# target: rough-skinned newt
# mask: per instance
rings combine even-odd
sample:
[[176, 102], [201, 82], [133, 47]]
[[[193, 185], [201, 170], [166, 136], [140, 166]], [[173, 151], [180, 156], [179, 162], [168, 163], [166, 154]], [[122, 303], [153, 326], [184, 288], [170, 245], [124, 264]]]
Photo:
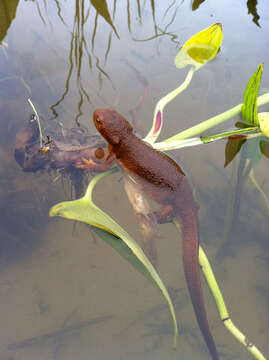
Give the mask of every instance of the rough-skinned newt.
[[177, 163], [170, 158], [165, 154], [156, 150], [148, 144], [135, 135], [131, 126], [123, 116], [114, 110], [110, 109], [99, 109], [94, 111], [93, 119], [95, 126], [108, 143], [108, 161], [110, 165], [113, 159], [138, 183], [141, 185], [145, 193], [162, 206], [157, 214], [157, 218], [160, 223], [169, 221], [173, 218], [176, 218], [180, 225], [182, 233], [182, 245], [183, 263], [185, 275], [190, 295], [199, 327], [210, 352], [212, 359], [217, 360], [219, 359], [211, 332], [210, 331], [205, 309], [200, 279], [200, 274], [198, 258], [199, 245], [198, 206], [194, 199], [190, 185], [184, 173]]

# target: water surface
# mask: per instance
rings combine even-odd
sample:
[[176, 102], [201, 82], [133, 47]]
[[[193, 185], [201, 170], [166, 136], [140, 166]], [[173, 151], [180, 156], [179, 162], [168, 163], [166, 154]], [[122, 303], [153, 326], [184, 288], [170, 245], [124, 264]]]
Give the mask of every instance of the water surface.
[[[217, 58], [195, 75], [188, 89], [165, 108], [165, 125], [161, 135], [163, 139], [242, 102], [243, 91], [250, 76], [262, 61], [264, 65], [262, 88], [269, 88], [269, 59], [268, 50], [269, 6], [266, 1], [216, 2], [212, 0], [200, 1], [108, 1], [109, 19], [103, 8], [97, 9], [87, 1], [12, 1], [5, 32], [1, 29], [0, 66], [0, 185], [0, 223], [1, 245], [0, 266], [1, 360], [90, 359], [208, 359], [208, 354], [198, 329], [189, 300], [182, 268], [179, 237], [172, 225], [160, 225], [157, 243], [159, 273], [170, 290], [175, 302], [180, 334], [177, 350], [172, 350], [172, 326], [169, 313], [160, 294], [110, 247], [91, 234], [86, 226], [48, 217], [49, 207], [70, 197], [69, 182], [54, 181], [56, 174], [22, 172], [13, 157], [15, 135], [26, 123], [32, 111], [27, 101], [30, 96], [41, 116], [43, 128], [53, 131], [61, 121], [64, 128], [86, 126], [93, 134], [92, 111], [100, 107], [113, 107], [130, 119], [130, 111], [135, 109], [140, 132], [150, 129], [155, 102], [184, 80], [187, 70], [177, 70], [172, 62], [180, 47], [191, 35], [216, 22], [222, 22], [224, 32], [223, 45]], [[261, 194], [251, 180], [246, 181], [242, 190], [238, 216], [227, 236], [230, 203], [235, 197], [235, 179], [239, 164], [239, 156], [225, 169], [225, 141], [206, 146], [175, 151], [172, 155], [179, 160], [192, 182], [200, 208], [201, 241], [209, 257], [235, 324], [268, 356], [269, 293], [268, 276], [269, 266], [268, 221], [269, 211]], [[96, 188], [94, 201], [123, 225], [137, 240], [140, 236], [135, 218], [124, 192], [119, 174], [103, 180]], [[212, 331], [221, 357], [228, 359], [246, 359], [251, 357], [228, 333], [220, 320], [206, 286], [204, 291]], [[261, 157], [254, 169], [255, 179], [269, 197], [268, 158]], [[216, 129], [232, 128], [237, 118]], [[146, 83], [149, 90], [146, 97], [140, 102]]]

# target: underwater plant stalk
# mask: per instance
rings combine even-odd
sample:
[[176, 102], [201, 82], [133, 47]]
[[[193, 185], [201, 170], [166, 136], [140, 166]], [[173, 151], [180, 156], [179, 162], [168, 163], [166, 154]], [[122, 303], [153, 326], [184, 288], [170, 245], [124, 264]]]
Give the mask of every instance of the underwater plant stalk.
[[42, 149], [43, 143], [42, 128], [41, 130], [40, 120], [39, 116], [30, 98], [28, 98], [28, 102], [29, 102], [36, 116], [39, 129], [40, 137], [40, 149]]
[[199, 246], [199, 263], [202, 268], [203, 273], [209, 287], [215, 300], [221, 319], [226, 327], [234, 336], [256, 359], [261, 360], [267, 360], [263, 355], [246, 337], [233, 323], [230, 317], [223, 298], [217, 282], [214, 275], [211, 267], [206, 255], [201, 246]]
[[[199, 135], [205, 131], [224, 122], [237, 115], [241, 112], [243, 104], [240, 104], [222, 113], [202, 122], [181, 132], [180, 133], [165, 140], [165, 142], [170, 142], [178, 140], [185, 139]], [[257, 98], [257, 106], [260, 106], [269, 103], [269, 93], [267, 93]]]
[[252, 167], [249, 173], [249, 178], [260, 193], [263, 198], [264, 201], [269, 211], [269, 199], [268, 199], [266, 194], [258, 183], [254, 175], [254, 170]]

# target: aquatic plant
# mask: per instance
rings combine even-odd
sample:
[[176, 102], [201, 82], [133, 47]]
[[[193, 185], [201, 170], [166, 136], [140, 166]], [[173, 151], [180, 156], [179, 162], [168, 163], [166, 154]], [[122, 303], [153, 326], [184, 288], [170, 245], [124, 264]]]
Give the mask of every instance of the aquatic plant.
[[180, 86], [169, 93], [158, 101], [155, 107], [152, 127], [144, 140], [152, 144], [156, 141], [160, 134], [163, 124], [163, 113], [164, 107], [178, 95], [186, 89], [190, 83], [195, 72], [203, 67], [206, 63], [214, 58], [219, 51], [222, 41], [222, 26], [219, 22], [207, 28], [191, 37], [182, 47], [175, 59], [175, 64], [177, 68], [183, 68], [189, 65], [191, 66], [184, 81]]
[[178, 333], [176, 317], [173, 304], [164, 284], [163, 283], [158, 274], [137, 243], [127, 232], [108, 215], [93, 203], [92, 198], [92, 192], [97, 182], [105, 176], [109, 175], [118, 170], [115, 166], [114, 168], [98, 175], [93, 178], [89, 184], [84, 196], [80, 199], [58, 203], [51, 208], [49, 214], [51, 216], [57, 216], [86, 223], [94, 227], [104, 231], [97, 231], [100, 236], [114, 248], [138, 270], [158, 287], [164, 296], [168, 304], [172, 317], [174, 325], [174, 346], [176, 346]]
[[[167, 150], [206, 143], [233, 136], [242, 136], [246, 138], [268, 135], [268, 115], [259, 115], [256, 107], [269, 102], [269, 93], [257, 98], [260, 83], [263, 65], [260, 65], [250, 79], [245, 91], [244, 102], [222, 113], [165, 140], [160, 143], [156, 143], [163, 124], [163, 110], [166, 105], [188, 86], [195, 71], [199, 70], [202, 66], [215, 57], [219, 50], [222, 39], [222, 29], [221, 24], [215, 24], [195, 35], [183, 46], [175, 61], [177, 67], [183, 67], [190, 63], [191, 67], [183, 84], [161, 99], [157, 104], [155, 108], [152, 128], [144, 140], [150, 142], [156, 149]], [[81, 199], [59, 203], [52, 207], [50, 211], [50, 216], [58, 216], [84, 222], [94, 227], [104, 240], [112, 246], [138, 270], [158, 286], [168, 303], [174, 324], [174, 344], [176, 344], [177, 332], [177, 325], [173, 305], [166, 289], [158, 274], [139, 246], [124, 229], [92, 202], [92, 192], [95, 185], [101, 178], [116, 171], [116, 167], [106, 172], [98, 175], [92, 179], [85, 194]], [[200, 244], [199, 251], [199, 262], [206, 280], [215, 300], [221, 320], [228, 329], [252, 354], [256, 359], [265, 360], [263, 355], [238, 329], [233, 323], [230, 317], [217, 282], [205, 253]], [[194, 137], [240, 113], [241, 111], [247, 127], [223, 133], [205, 137]], [[179, 230], [179, 224], [175, 223]]]

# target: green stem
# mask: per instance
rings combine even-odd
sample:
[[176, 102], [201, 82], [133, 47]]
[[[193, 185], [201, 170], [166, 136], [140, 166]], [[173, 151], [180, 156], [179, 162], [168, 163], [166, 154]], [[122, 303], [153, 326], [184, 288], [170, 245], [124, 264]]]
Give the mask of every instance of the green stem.
[[84, 198], [87, 198], [90, 202], [94, 202], [92, 200], [92, 197], [93, 189], [99, 180], [104, 177], [118, 171], [118, 167], [116, 166], [113, 167], [106, 171], [97, 175], [93, 178], [91, 180], [87, 188], [85, 193]]
[[262, 353], [250, 342], [248, 340], [242, 332], [235, 326], [231, 320], [223, 298], [220, 290], [207, 257], [201, 246], [199, 246], [199, 263], [202, 268], [203, 273], [209, 287], [215, 300], [221, 319], [226, 327], [234, 336], [256, 359], [261, 360], [266, 360]]
[[248, 133], [257, 131], [258, 129], [259, 131], [259, 127], [249, 127], [251, 128], [246, 128], [232, 131], [223, 133], [210, 136], [206, 137], [202, 137], [201, 139], [203, 143], [208, 143], [217, 140], [227, 138], [227, 137], [235, 135]]
[[[220, 114], [200, 123], [199, 124], [187, 129], [188, 130], [183, 131], [178, 134], [167, 139], [166, 141], [173, 141], [185, 139], [196, 136], [211, 128], [220, 124], [239, 114], [241, 111], [243, 104], [240, 104]], [[269, 93], [267, 93], [257, 98], [257, 105], [260, 106], [269, 103]]]

